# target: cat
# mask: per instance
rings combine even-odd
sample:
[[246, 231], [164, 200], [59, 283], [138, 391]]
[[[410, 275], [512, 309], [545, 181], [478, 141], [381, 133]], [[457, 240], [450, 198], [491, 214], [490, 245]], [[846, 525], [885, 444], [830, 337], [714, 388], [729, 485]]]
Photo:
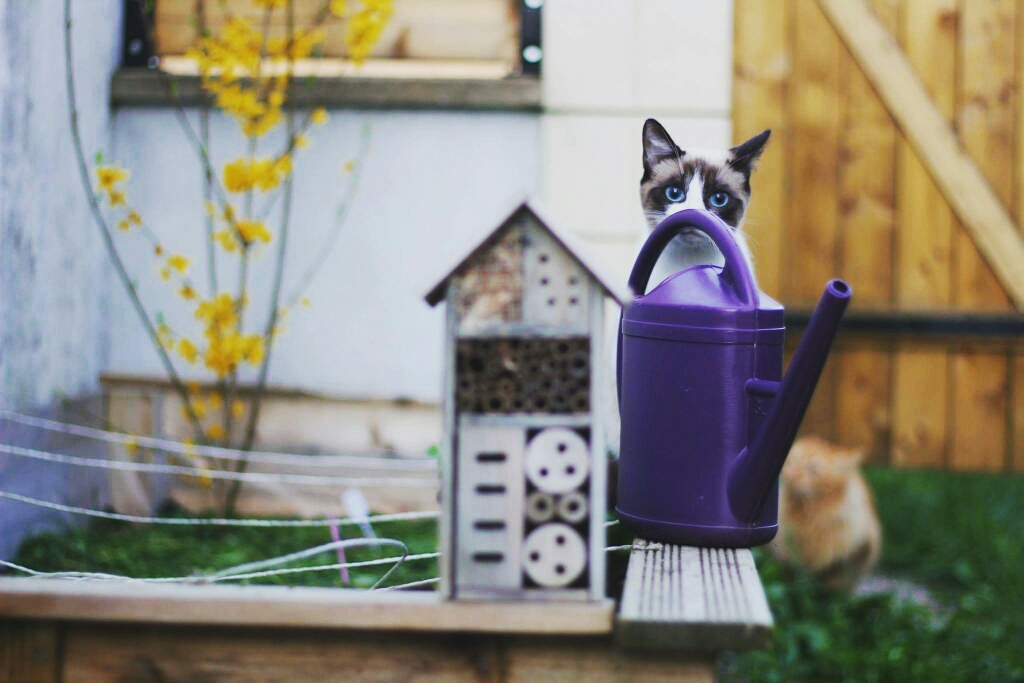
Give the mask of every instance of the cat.
[[859, 467], [864, 452], [859, 449], [841, 448], [815, 435], [798, 439], [791, 449], [780, 478], [779, 533], [767, 550], [786, 566], [811, 575], [825, 590], [850, 591], [877, 564], [881, 551], [882, 535], [872, 496]]
[[[772, 133], [768, 129], [734, 147], [717, 151], [684, 150], [677, 146], [663, 126], [653, 118], [646, 121], [642, 129], [643, 173], [640, 183], [641, 206], [648, 225], [634, 253], [634, 258], [651, 231], [666, 217], [684, 209], [698, 208], [713, 212], [730, 227], [752, 272], [753, 260], [742, 226], [751, 195], [750, 177]], [[649, 290], [674, 273], [694, 265], [709, 264], [722, 265], [722, 257], [710, 239], [701, 232], [687, 231], [672, 240], [657, 263], [649, 282]], [[608, 316], [606, 376], [604, 386], [606, 399], [602, 408], [605, 437], [608, 451], [613, 457], [609, 474], [609, 490], [614, 489], [620, 438], [620, 426], [615, 373], [618, 313]]]
[[[725, 150], [707, 151], [679, 148], [662, 125], [653, 119], [648, 119], [643, 126], [643, 174], [640, 184], [641, 204], [650, 232], [667, 217], [684, 209], [699, 208], [715, 214], [730, 227], [752, 273], [753, 259], [743, 228], [743, 222], [751, 196], [750, 177], [772, 133], [766, 130], [737, 146]], [[656, 285], [669, 275], [690, 266], [710, 263], [722, 266], [720, 253], [708, 237], [698, 231], [686, 231], [675, 238], [666, 249], [650, 281], [650, 285]]]

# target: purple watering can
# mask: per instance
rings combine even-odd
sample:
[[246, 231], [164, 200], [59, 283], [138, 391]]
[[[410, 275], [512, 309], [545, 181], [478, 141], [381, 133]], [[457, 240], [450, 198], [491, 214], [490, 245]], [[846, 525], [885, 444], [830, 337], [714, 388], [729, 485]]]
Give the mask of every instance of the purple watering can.
[[[641, 537], [679, 544], [718, 547], [751, 547], [769, 542], [778, 530], [778, 477], [820, 376], [841, 318], [852, 294], [850, 286], [838, 279], [829, 281], [783, 379], [784, 307], [759, 291], [754, 278], [729, 228], [710, 212], [687, 209], [669, 216], [654, 230], [640, 252], [628, 282], [635, 296], [622, 310], [617, 361], [621, 432], [617, 512], [622, 524]], [[644, 293], [658, 257], [673, 238], [685, 230], [698, 230], [710, 237], [724, 256], [725, 266], [694, 266], [672, 275], [648, 294]]]

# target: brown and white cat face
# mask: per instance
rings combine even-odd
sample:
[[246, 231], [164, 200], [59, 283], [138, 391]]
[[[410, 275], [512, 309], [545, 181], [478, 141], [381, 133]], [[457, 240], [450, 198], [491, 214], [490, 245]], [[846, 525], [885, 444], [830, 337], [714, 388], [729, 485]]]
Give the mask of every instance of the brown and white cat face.
[[[666, 217], [684, 209], [695, 208], [704, 209], [717, 215], [734, 230], [741, 247], [750, 261], [749, 251], [742, 234], [743, 219], [751, 196], [750, 178], [756, 162], [761, 155], [770, 135], [769, 129], [735, 147], [719, 151], [683, 150], [677, 146], [663, 126], [653, 119], [647, 119], [643, 129], [643, 175], [640, 186], [641, 202], [649, 226], [652, 230]], [[701, 233], [685, 233], [676, 238], [677, 247], [691, 247], [696, 253], [711, 246]]]

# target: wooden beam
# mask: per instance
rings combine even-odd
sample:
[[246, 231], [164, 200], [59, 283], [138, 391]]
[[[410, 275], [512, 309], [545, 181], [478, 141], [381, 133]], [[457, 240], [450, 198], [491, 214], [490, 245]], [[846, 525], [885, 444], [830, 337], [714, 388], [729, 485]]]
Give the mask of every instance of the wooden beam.
[[637, 540], [630, 557], [616, 629], [618, 641], [624, 647], [643, 650], [718, 649], [737, 650], [768, 647], [773, 626], [773, 621], [751, 552], [747, 550], [694, 548]]
[[59, 640], [58, 627], [51, 622], [43, 621], [14, 620], [0, 622], [0, 683], [55, 683], [62, 680], [59, 670]]
[[865, 0], [816, 0], [878, 94], [917, 155], [924, 164], [1017, 308], [1024, 308], [1024, 245], [1016, 224], [978, 167], [960, 144], [946, 117], [935, 106], [917, 75], [893, 37], [871, 11]]
[[266, 628], [188, 627], [111, 624], [69, 624], [66, 631], [61, 681], [192, 681], [320, 683], [326, 681], [442, 681], [454, 683], [536, 683], [582, 681], [589, 683], [655, 682], [710, 683], [714, 681], [714, 653], [633, 653], [617, 650], [608, 635], [597, 637], [515, 636], [303, 630]]
[[[532, 77], [486, 78], [412, 78], [328, 77], [298, 78], [293, 83], [292, 97], [297, 107], [308, 108], [323, 106], [330, 108], [368, 109], [541, 111], [540, 80]], [[155, 70], [140, 68], [125, 68], [117, 71], [111, 82], [111, 106], [116, 107], [169, 107], [170, 103], [166, 89]], [[194, 75], [170, 75], [175, 84], [177, 100], [184, 106], [196, 106], [211, 99], [200, 87], [199, 77]]]
[[599, 602], [531, 603], [457, 602], [443, 601], [434, 592], [374, 592], [345, 589], [303, 587], [210, 585], [202, 586], [108, 582], [77, 582], [24, 578], [0, 578], [0, 617], [68, 620], [119, 621], [176, 624], [329, 628], [406, 631], [469, 632], [578, 635], [611, 633], [613, 604], [610, 600]]

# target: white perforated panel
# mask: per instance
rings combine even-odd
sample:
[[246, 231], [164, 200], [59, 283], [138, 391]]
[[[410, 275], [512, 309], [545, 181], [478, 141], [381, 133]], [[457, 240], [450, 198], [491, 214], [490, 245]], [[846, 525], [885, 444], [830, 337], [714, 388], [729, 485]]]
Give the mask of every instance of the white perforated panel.
[[555, 241], [550, 234], [536, 226], [532, 225], [527, 228], [527, 243], [523, 254], [525, 278], [523, 289], [523, 323], [563, 328], [569, 333], [585, 334], [588, 330], [590, 291], [590, 278], [562, 246]]
[[522, 586], [521, 563], [525, 489], [523, 473], [523, 456], [525, 448], [525, 430], [522, 426], [472, 425], [464, 417], [460, 422], [457, 471], [456, 537], [455, 541], [455, 577], [456, 593], [461, 588], [492, 589], [514, 589]]

